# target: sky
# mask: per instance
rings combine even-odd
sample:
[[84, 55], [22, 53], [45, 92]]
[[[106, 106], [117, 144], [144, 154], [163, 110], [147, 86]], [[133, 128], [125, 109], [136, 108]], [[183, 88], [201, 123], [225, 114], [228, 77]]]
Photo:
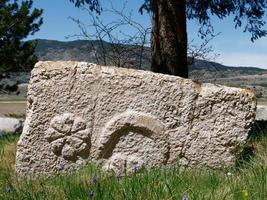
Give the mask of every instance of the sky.
[[[263, 68], [267, 69], [267, 37], [256, 40], [254, 43], [251, 42], [249, 33], [243, 33], [243, 29], [235, 29], [234, 27], [233, 18], [229, 17], [223, 20], [212, 17], [212, 23], [216, 33], [221, 33], [209, 43], [214, 48], [214, 53], [219, 54], [215, 61], [228, 66], [250, 66]], [[44, 23], [39, 31], [26, 39], [47, 39], [63, 41], [67, 41], [80, 39], [76, 37], [67, 37], [72, 36], [81, 32], [76, 23], [73, 22], [70, 18], [78, 19], [85, 24], [90, 24], [90, 17], [86, 11], [75, 7], [69, 0], [34, 0], [33, 8], [42, 8], [44, 11], [43, 15]], [[126, 12], [132, 11], [133, 19], [146, 27], [150, 27], [150, 17], [147, 15], [141, 15], [138, 10], [143, 0], [128, 0], [126, 7]], [[192, 43], [201, 44], [201, 39], [196, 35], [199, 27], [198, 23], [194, 21], [189, 21], [187, 25], [188, 33], [188, 41], [195, 41]], [[100, 16], [104, 23], [108, 23], [115, 19], [115, 16], [108, 14], [103, 14]], [[113, 6], [117, 9], [121, 9], [123, 4], [124, 0], [113, 0]], [[110, 0], [102, 0], [102, 7], [110, 8]], [[121, 31], [131, 33], [131, 30], [125, 29]], [[265, 17], [265, 18], [267, 22], [267, 17]]]

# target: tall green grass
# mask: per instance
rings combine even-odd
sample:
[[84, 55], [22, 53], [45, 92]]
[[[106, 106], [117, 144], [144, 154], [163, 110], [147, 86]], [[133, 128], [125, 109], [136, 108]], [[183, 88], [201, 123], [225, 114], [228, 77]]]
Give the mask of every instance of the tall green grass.
[[185, 168], [177, 166], [159, 168], [148, 170], [144, 170], [122, 177], [118, 177], [114, 174], [104, 172], [90, 163], [83, 169], [72, 174], [56, 175], [48, 178], [40, 177], [33, 180], [28, 179], [17, 179], [14, 168], [16, 144], [18, 137], [11, 136], [0, 140], [0, 199], [14, 199], [41, 200], [45, 199], [68, 200], [88, 199], [111, 200], [132, 200], [136, 199], [143, 200], [157, 199], [164, 200], [182, 200], [183, 196], [190, 200], [250, 200], [267, 200], [267, 137], [266, 134], [250, 140], [250, 146], [255, 154], [237, 167], [233, 168], [217, 170]]

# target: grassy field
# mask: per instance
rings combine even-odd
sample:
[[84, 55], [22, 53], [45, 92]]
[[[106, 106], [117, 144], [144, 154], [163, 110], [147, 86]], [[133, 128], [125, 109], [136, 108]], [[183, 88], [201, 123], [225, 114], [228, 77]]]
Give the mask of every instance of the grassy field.
[[26, 102], [24, 101], [0, 101], [0, 117], [5, 117], [13, 114], [20, 115], [25, 115], [26, 111]]
[[160, 168], [148, 170], [142, 170], [124, 177], [117, 177], [113, 174], [102, 171], [89, 163], [87, 167], [75, 173], [66, 175], [55, 175], [49, 178], [45, 178], [39, 177], [34, 180], [18, 178], [15, 173], [14, 167], [17, 136], [11, 136], [0, 139], [0, 199], [15, 199], [39, 200], [48, 199], [63, 200], [67, 199], [72, 200], [85, 199], [114, 200], [130, 200], [134, 199], [145, 200], [155, 199], [166, 200], [187, 200], [233, 200], [267, 200], [267, 134], [257, 134], [259, 137], [250, 140], [248, 145], [254, 152], [253, 156], [248, 160], [238, 165], [238, 167], [220, 170], [196, 169], [184, 168], [176, 166], [165, 168]]
[[26, 111], [26, 107], [27, 101], [25, 96], [13, 95], [0, 95], [0, 117], [6, 117], [10, 115], [16, 115], [20, 116], [21, 115], [25, 115]]
[[265, 98], [259, 98], [261, 99], [257, 99], [258, 106], [259, 105], [263, 105], [267, 106], [267, 99]]

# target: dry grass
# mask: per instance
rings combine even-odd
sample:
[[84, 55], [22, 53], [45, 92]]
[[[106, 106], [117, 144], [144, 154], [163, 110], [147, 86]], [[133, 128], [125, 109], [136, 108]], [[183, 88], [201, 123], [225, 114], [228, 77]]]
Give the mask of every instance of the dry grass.
[[14, 102], [6, 101], [0, 101], [0, 117], [5, 117], [5, 116], [10, 114], [10, 113], [14, 115], [14, 114], [16, 115], [25, 116], [26, 110], [26, 102], [24, 101], [18, 101]]

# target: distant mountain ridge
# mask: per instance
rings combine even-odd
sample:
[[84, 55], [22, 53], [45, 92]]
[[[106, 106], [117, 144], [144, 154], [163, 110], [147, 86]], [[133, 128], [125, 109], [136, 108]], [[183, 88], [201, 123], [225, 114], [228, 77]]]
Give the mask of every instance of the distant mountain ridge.
[[[100, 51], [101, 47], [100, 41], [94, 40], [90, 41], [86, 40], [79, 40], [63, 42], [62, 41], [50, 40], [38, 39], [38, 44], [35, 53], [39, 58], [39, 60], [43, 61], [52, 60], [50, 61], [61, 60], [86, 61], [87, 62], [97, 63], [95, 56], [95, 51]], [[267, 70], [259, 68], [253, 67], [233, 67], [225, 66], [221, 64], [215, 62], [211, 62], [203, 60], [197, 60], [193, 65], [189, 66], [189, 70], [190, 78], [202, 80], [209, 79], [220, 78], [224, 78], [237, 76], [266, 74]], [[149, 59], [150, 61], [150, 54], [146, 52], [145, 57], [145, 62], [141, 69], [149, 70], [150, 66]], [[105, 48], [107, 52], [110, 50], [111, 43], [106, 42], [101, 43]], [[133, 56], [131, 59], [133, 60], [133, 64], [131, 67], [137, 66], [138, 59]], [[131, 46], [127, 46], [127, 48], [131, 49]], [[149, 48], [146, 48], [147, 52], [149, 52]]]

